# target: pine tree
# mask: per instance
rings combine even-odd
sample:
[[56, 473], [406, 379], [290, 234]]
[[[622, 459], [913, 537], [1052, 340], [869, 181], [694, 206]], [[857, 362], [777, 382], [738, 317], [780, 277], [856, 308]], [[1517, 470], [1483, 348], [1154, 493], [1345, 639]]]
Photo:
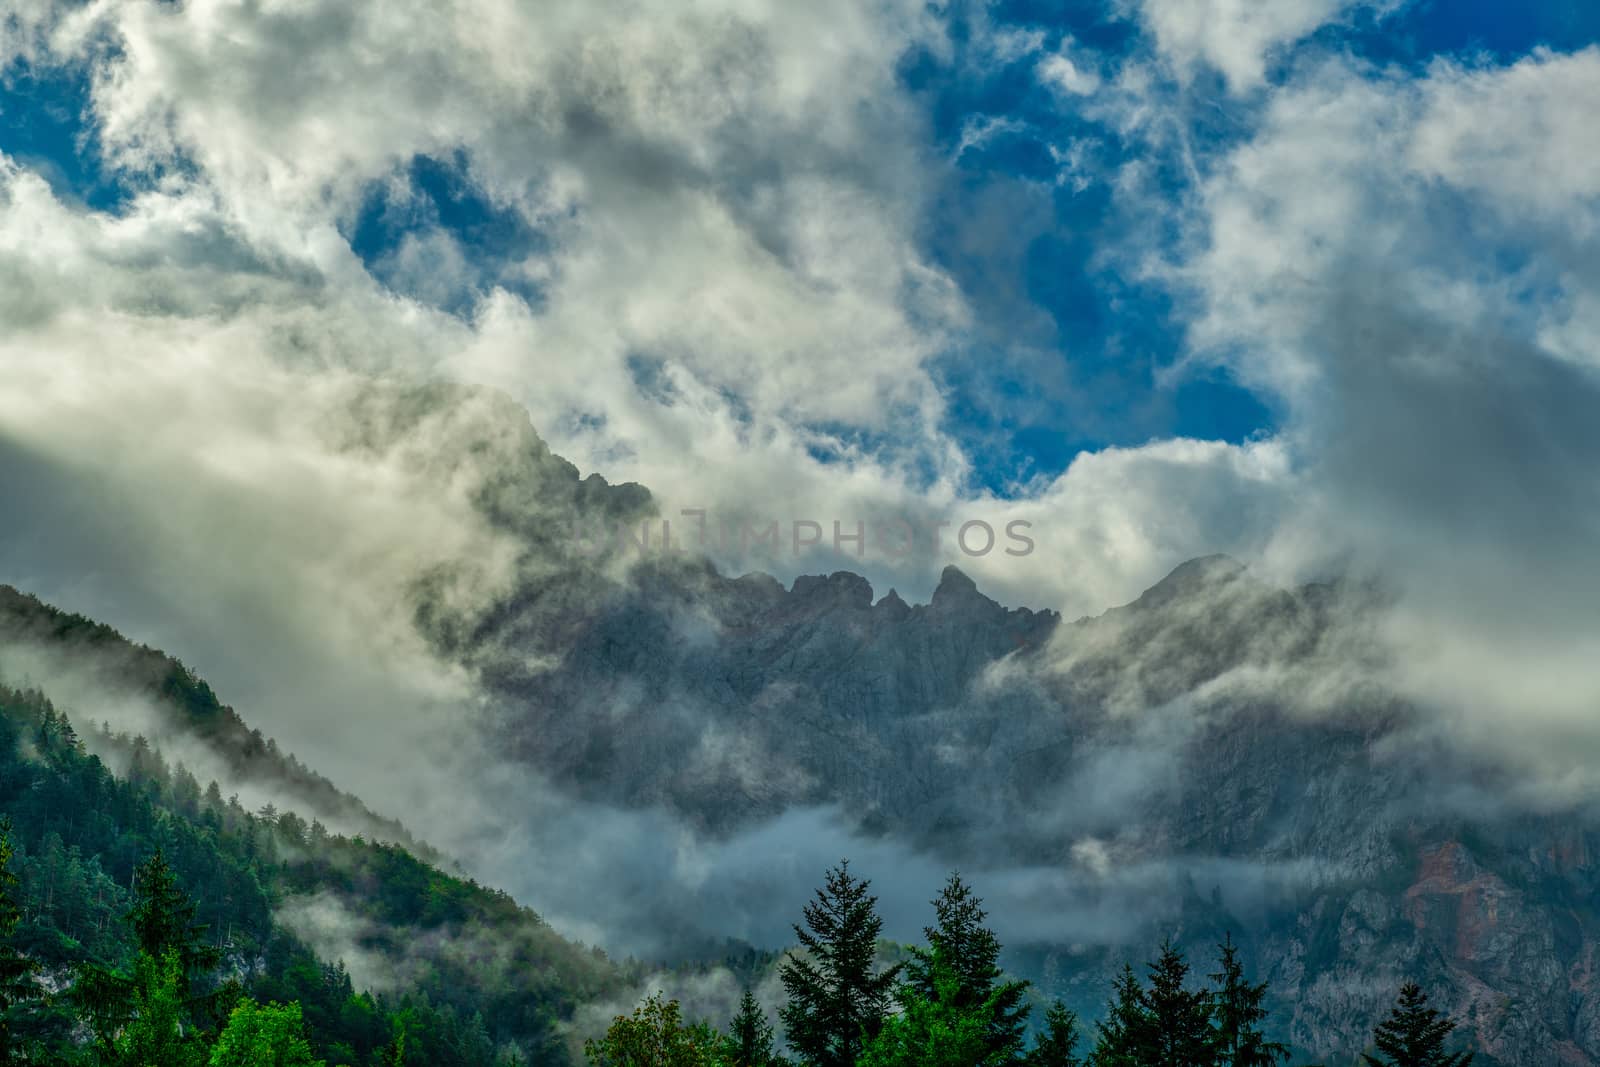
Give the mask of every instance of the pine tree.
[[34, 981], [35, 963], [15, 948], [12, 941], [21, 918], [17, 903], [18, 877], [11, 869], [14, 850], [11, 840], [11, 824], [9, 819], [0, 819], [0, 1067], [10, 1067], [27, 1062], [11, 1030], [12, 1013], [20, 1006], [38, 998], [38, 987]]
[[1429, 1006], [1427, 994], [1414, 981], [1402, 985], [1396, 1004], [1388, 1018], [1375, 1029], [1374, 1040], [1379, 1056], [1364, 1054], [1363, 1059], [1369, 1067], [1467, 1067], [1474, 1060], [1471, 1052], [1449, 1054], [1445, 1052], [1445, 1043], [1457, 1026], [1455, 1022]]
[[1035, 1042], [1024, 1059], [1025, 1067], [1085, 1067], [1085, 1061], [1078, 1057], [1077, 1048], [1080, 1038], [1077, 1016], [1060, 1002], [1056, 1000], [1046, 1012], [1044, 1029], [1036, 1038]]
[[126, 917], [134, 932], [137, 955], [132, 979], [96, 964], [82, 967], [71, 995], [104, 1052], [120, 1048], [130, 1032], [139, 1025], [140, 1013], [167, 1009], [168, 994], [153, 987], [151, 974], [164, 974], [170, 960], [174, 971], [172, 998], [179, 1018], [213, 1020], [238, 998], [238, 984], [232, 981], [199, 996], [194, 993], [195, 978], [219, 964], [221, 951], [203, 941], [204, 927], [194, 922], [195, 906], [179, 887], [175, 876], [159, 848], [135, 873], [135, 904]]
[[1145, 1067], [1204, 1067], [1216, 1061], [1212, 1038], [1212, 1017], [1209, 993], [1186, 989], [1189, 967], [1181, 953], [1168, 941], [1163, 944], [1160, 956], [1150, 966], [1149, 986], [1144, 995], [1144, 1003], [1149, 1019], [1153, 1043], [1146, 1053]]
[[936, 925], [924, 929], [929, 948], [915, 950], [907, 971], [910, 985], [924, 998], [934, 1002], [941, 997], [931, 964], [937, 956], [955, 978], [952, 1007], [966, 1011], [987, 1004], [988, 1014], [985, 1023], [987, 1052], [1000, 1058], [1021, 1054], [1024, 1043], [1028, 1009], [1022, 1002], [1029, 984], [1024, 981], [1000, 982], [1003, 974], [998, 965], [1000, 945], [994, 933], [983, 924], [987, 916], [981, 901], [957, 873], [952, 873], [934, 902]]
[[1219, 947], [1219, 970], [1210, 977], [1216, 988], [1212, 996], [1213, 1014], [1213, 1041], [1219, 1067], [1269, 1067], [1288, 1058], [1288, 1050], [1283, 1044], [1267, 1041], [1259, 1027], [1268, 1014], [1263, 1004], [1267, 983], [1253, 984], [1246, 980], [1230, 933]]
[[1090, 1060], [1092, 1067], [1146, 1067], [1146, 1059], [1153, 1044], [1152, 1021], [1146, 1007], [1144, 991], [1131, 965], [1126, 965], [1114, 984], [1112, 999], [1108, 1006], [1106, 1018], [1101, 1022], [1095, 1048]]
[[769, 1067], [781, 1062], [774, 1052], [773, 1029], [764, 1012], [747, 987], [743, 992], [738, 1013], [730, 1023], [725, 1050], [725, 1056], [731, 1067]]
[[882, 923], [875, 910], [876, 898], [868, 894], [869, 881], [851, 878], [847, 861], [827, 872], [825, 886], [817, 891], [815, 900], [804, 908], [805, 927], [793, 927], [806, 955], [789, 955], [780, 972], [789, 1000], [780, 1013], [790, 1045], [810, 1067], [853, 1067], [865, 1041], [876, 1035], [882, 1026], [900, 967], [876, 970], [876, 946]]
[[193, 974], [216, 966], [222, 957], [220, 951], [204, 941], [205, 927], [194, 922], [196, 907], [178, 886], [176, 876], [158, 848], [149, 859], [138, 867], [135, 878], [136, 903], [129, 916], [140, 952], [158, 960], [170, 951], [178, 953], [181, 969], [179, 989], [184, 995], [188, 994]]

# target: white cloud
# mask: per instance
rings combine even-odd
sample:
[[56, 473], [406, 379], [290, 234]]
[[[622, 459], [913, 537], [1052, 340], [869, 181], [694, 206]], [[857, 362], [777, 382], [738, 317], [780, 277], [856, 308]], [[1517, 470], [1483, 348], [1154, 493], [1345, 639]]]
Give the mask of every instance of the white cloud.
[[1305, 37], [1318, 28], [1363, 7], [1383, 10], [1395, 6], [1394, 0], [1136, 0], [1140, 18], [1153, 35], [1158, 49], [1172, 62], [1185, 80], [1192, 76], [1196, 66], [1203, 63], [1220, 71], [1235, 92], [1257, 87], [1264, 79], [1266, 66], [1276, 51]]
[[1593, 163], [1582, 149], [1582, 127], [1600, 57], [1588, 50], [1571, 56], [1542, 53], [1505, 68], [1479, 69], [1438, 62], [1420, 80], [1370, 73], [1343, 63], [1325, 63], [1270, 101], [1261, 130], [1209, 178], [1201, 195], [1204, 212], [1185, 271], [1204, 308], [1192, 333], [1198, 348], [1286, 403], [1284, 445], [1297, 459], [1298, 505], [1276, 535], [1272, 555], [1353, 562], [1383, 575], [1404, 593], [1389, 633], [1405, 668], [1403, 683], [1456, 731], [1554, 778], [1594, 755], [1600, 740], [1587, 726], [1600, 693], [1591, 668], [1595, 635], [1590, 605], [1600, 593], [1589, 561], [1600, 521], [1591, 472], [1600, 467], [1600, 437], [1591, 414], [1600, 399], [1600, 380], [1583, 354], [1584, 324], [1600, 279], [1584, 262], [1600, 209]]
[[1083, 96], [1093, 94], [1100, 88], [1101, 78], [1095, 70], [1086, 68], [1081, 57], [1076, 60], [1063, 49], [1044, 57], [1038, 64], [1037, 75], [1042, 82], [1070, 95]]

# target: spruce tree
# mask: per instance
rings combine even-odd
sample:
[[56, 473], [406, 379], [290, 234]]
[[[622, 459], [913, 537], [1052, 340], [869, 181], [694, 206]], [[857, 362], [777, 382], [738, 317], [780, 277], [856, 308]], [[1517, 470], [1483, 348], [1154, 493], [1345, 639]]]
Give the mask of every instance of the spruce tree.
[[1143, 998], [1150, 1025], [1151, 1045], [1146, 1051], [1144, 1067], [1206, 1067], [1215, 1061], [1212, 1028], [1212, 1015], [1209, 993], [1186, 989], [1189, 967], [1183, 956], [1169, 941], [1164, 942], [1159, 958], [1149, 965], [1149, 986]]
[[1268, 1041], [1259, 1027], [1268, 1014], [1263, 1004], [1267, 983], [1251, 984], [1246, 978], [1230, 933], [1219, 947], [1219, 970], [1210, 977], [1216, 988], [1212, 996], [1213, 1018], [1213, 1039], [1218, 1067], [1272, 1067], [1289, 1056], [1288, 1049], [1282, 1044]]
[[916, 950], [907, 968], [909, 983], [924, 1000], [937, 1001], [942, 997], [932, 964], [937, 957], [954, 977], [951, 1007], [966, 1012], [985, 1005], [986, 1050], [993, 1056], [1016, 1056], [1022, 1052], [1029, 1008], [1022, 1002], [1029, 984], [1024, 981], [1003, 982], [998, 960], [1001, 946], [995, 934], [985, 926], [986, 913], [981, 901], [959, 875], [953, 871], [938, 897], [933, 900], [936, 925], [924, 928], [929, 948]]
[[1112, 998], [1108, 1006], [1106, 1018], [1101, 1022], [1095, 1048], [1090, 1059], [1091, 1067], [1146, 1067], [1148, 1056], [1154, 1044], [1151, 1019], [1145, 1004], [1144, 991], [1131, 965], [1126, 964], [1114, 985]]
[[876, 946], [882, 923], [875, 910], [876, 898], [868, 894], [869, 882], [851, 877], [847, 860], [827, 872], [825, 884], [804, 911], [805, 926], [793, 927], [806, 955], [790, 955], [781, 968], [781, 979], [790, 1000], [780, 1012], [789, 1044], [809, 1067], [853, 1067], [865, 1041], [881, 1029], [900, 967], [876, 969]]
[[179, 989], [184, 995], [188, 994], [193, 974], [216, 966], [222, 957], [220, 951], [204, 942], [205, 927], [194, 922], [196, 907], [179, 887], [175, 874], [158, 848], [149, 859], [137, 868], [135, 879], [136, 903], [129, 917], [140, 953], [159, 960], [170, 951], [177, 953], [180, 963]]
[[34, 980], [35, 962], [17, 950], [11, 942], [22, 917], [16, 902], [19, 880], [10, 867], [15, 852], [10, 838], [11, 824], [9, 819], [0, 819], [0, 1067], [22, 1064], [26, 1061], [11, 1028], [12, 1015], [19, 1006], [38, 998], [38, 987]]
[[1024, 1059], [1025, 1067], [1085, 1067], [1085, 1061], [1078, 1057], [1077, 1048], [1080, 1038], [1077, 1016], [1060, 1002], [1056, 1000], [1046, 1012], [1044, 1028], [1036, 1038], [1034, 1044]]
[[[125, 1039], [129, 1026], [148, 1026], [139, 1022], [140, 1014], [173, 1003], [184, 1021], [214, 1023], [238, 998], [238, 982], [230, 981], [201, 994], [194, 993], [196, 979], [219, 964], [222, 952], [204, 941], [205, 927], [194, 922], [196, 907], [177, 884], [177, 878], [159, 849], [135, 870], [135, 904], [125, 918], [133, 929], [137, 951], [133, 978], [91, 963], [81, 969], [71, 995], [104, 1053]], [[154, 988], [152, 975], [166, 975], [170, 963], [174, 977], [172, 991]]]
[[743, 992], [738, 1013], [730, 1023], [725, 1048], [725, 1053], [731, 1067], [770, 1067], [781, 1062], [774, 1052], [773, 1029], [764, 1012], [747, 987]]
[[1445, 1043], [1456, 1027], [1456, 1023], [1428, 1005], [1428, 996], [1415, 982], [1407, 982], [1402, 986], [1395, 1006], [1386, 1020], [1375, 1029], [1374, 1040], [1378, 1055], [1364, 1054], [1362, 1059], [1370, 1067], [1466, 1067], [1473, 1061], [1473, 1052], [1450, 1054], [1445, 1051]]

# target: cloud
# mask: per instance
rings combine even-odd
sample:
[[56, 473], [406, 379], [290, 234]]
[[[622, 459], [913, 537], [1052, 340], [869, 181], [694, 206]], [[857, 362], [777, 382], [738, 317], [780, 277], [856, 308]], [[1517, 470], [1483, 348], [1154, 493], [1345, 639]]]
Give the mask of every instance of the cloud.
[[1037, 68], [1037, 74], [1041, 81], [1067, 94], [1085, 96], [1095, 93], [1101, 85], [1101, 79], [1098, 73], [1092, 69], [1085, 69], [1082, 58], [1075, 59], [1064, 48], [1041, 59]]
[[1364, 8], [1382, 13], [1397, 6], [1395, 0], [1200, 0], [1137, 0], [1139, 18], [1154, 38], [1158, 51], [1174, 64], [1184, 81], [1192, 77], [1197, 66], [1203, 62], [1221, 72], [1234, 92], [1257, 88], [1264, 80], [1268, 63], [1287, 46], [1307, 36], [1320, 27]]
[[[1596, 639], [1587, 608], [1597, 591], [1588, 562], [1600, 518], [1589, 472], [1600, 459], [1600, 438], [1590, 413], [1600, 396], [1591, 364], [1573, 355], [1596, 279], [1576, 251], [1595, 230], [1594, 166], [1573, 148], [1582, 92], [1600, 68], [1600, 55], [1591, 50], [1571, 55], [1537, 54], [1509, 67], [1480, 69], [1439, 61], [1420, 79], [1374, 74], [1344, 62], [1328, 62], [1273, 99], [1258, 134], [1231, 154], [1204, 185], [1192, 253], [1181, 269], [1200, 299], [1192, 335], [1198, 353], [1225, 361], [1246, 380], [1281, 397], [1288, 410], [1282, 445], [1295, 459], [1301, 499], [1266, 555], [1371, 569], [1402, 591], [1387, 633], [1406, 670], [1403, 688], [1442, 715], [1448, 728], [1565, 782], [1600, 738], [1569, 744], [1600, 696], [1587, 672]], [[1541, 176], [1519, 185], [1512, 175], [1529, 169]]]

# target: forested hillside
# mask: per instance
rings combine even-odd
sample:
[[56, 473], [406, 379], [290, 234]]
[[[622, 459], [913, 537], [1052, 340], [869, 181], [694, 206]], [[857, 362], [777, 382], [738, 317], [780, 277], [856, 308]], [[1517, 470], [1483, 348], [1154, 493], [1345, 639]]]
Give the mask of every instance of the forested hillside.
[[[563, 1062], [565, 1042], [562, 1026], [578, 1002], [621, 988], [622, 974], [600, 953], [569, 943], [509, 897], [439, 871], [398, 846], [330, 834], [320, 822], [269, 809], [250, 813], [179, 766], [169, 766], [141, 739], [95, 734], [93, 747], [127, 750], [128, 776], [115, 777], [62, 713], [40, 692], [0, 688], [0, 813], [9, 818], [14, 919], [7, 943], [35, 974], [8, 987], [11, 1042], [41, 1063], [128, 1063], [129, 1019], [152, 1018], [166, 980], [196, 1040], [222, 1027], [229, 1005], [210, 1011], [197, 993], [298, 1006], [309, 1052], [331, 1065], [399, 1064], [472, 1067], [511, 1062]], [[393, 977], [382, 992], [358, 988], [342, 964], [320, 958], [278, 919], [285, 907], [306, 900], [337, 909], [357, 935], [351, 947], [393, 966]], [[163, 976], [161, 958], [141, 941], [138, 914], [149, 909], [156, 871], [169, 869], [172, 892], [192, 902], [192, 923], [169, 901], [185, 952], [207, 965]], [[187, 675], [199, 703], [215, 699]], [[193, 979], [194, 997], [176, 996]]]

